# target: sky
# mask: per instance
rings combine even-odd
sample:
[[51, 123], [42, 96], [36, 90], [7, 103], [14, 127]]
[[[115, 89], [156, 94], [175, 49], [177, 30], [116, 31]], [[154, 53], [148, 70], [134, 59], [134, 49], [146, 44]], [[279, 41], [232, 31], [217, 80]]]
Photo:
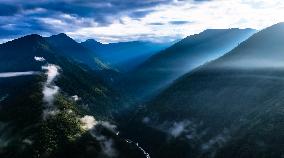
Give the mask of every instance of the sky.
[[144, 40], [159, 42], [170, 41], [183, 38], [190, 35], [198, 33], [206, 29], [237, 28], [252, 28], [260, 30], [271, 25], [284, 21], [284, 0], [39, 0], [35, 1], [13, 0], [0, 0], [0, 43], [22, 36], [35, 33], [44, 36], [49, 36], [53, 34], [64, 33], [78, 41], [83, 41], [91, 38], [104, 43], [108, 43], [125, 41]]

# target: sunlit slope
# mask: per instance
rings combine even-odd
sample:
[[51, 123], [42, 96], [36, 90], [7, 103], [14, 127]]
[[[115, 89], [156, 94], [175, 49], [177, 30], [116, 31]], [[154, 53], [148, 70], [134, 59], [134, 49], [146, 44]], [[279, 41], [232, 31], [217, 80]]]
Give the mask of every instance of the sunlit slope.
[[193, 35], [186, 38], [175, 44], [169, 48], [155, 55], [148, 60], [135, 70], [125, 79], [126, 81], [129, 92], [136, 96], [140, 98], [146, 97], [151, 97], [159, 91], [167, 86], [173, 81], [181, 76], [186, 73], [197, 67], [226, 53], [235, 47], [240, 43], [245, 40], [253, 34], [256, 30], [248, 29], [215, 29], [211, 30], [207, 30], [199, 34]]
[[[192, 72], [180, 78], [160, 95], [154, 99], [151, 103], [136, 116], [138, 122], [142, 122], [142, 125], [167, 134], [169, 137], [164, 137], [164, 141], [171, 139], [164, 145], [153, 152], [157, 155], [173, 155], [179, 153], [184, 153], [185, 157], [248, 157], [280, 157], [284, 154], [283, 147], [284, 115], [283, 111], [284, 107], [284, 91], [282, 87], [284, 87], [284, 68], [281, 61], [284, 59], [284, 24], [280, 23], [261, 31], [253, 36], [223, 57], [198, 68]], [[174, 147], [174, 144], [184, 142], [187, 148], [176, 148], [165, 153], [163, 149]]]

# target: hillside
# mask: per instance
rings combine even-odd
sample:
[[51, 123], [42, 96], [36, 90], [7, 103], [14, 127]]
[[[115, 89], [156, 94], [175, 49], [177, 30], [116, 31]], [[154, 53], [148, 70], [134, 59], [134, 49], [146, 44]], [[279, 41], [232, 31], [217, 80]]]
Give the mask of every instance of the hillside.
[[124, 80], [127, 85], [128, 91], [136, 97], [141, 98], [147, 98], [151, 97], [156, 94], [167, 86], [176, 79], [195, 68], [211, 60], [218, 58], [232, 49], [252, 35], [257, 31], [250, 29], [214, 29], [212, 30], [206, 30], [202, 33], [190, 36], [184, 39], [165, 50], [160, 52], [153, 56], [136, 69], [131, 72]]
[[92, 51], [82, 46], [71, 38], [66, 35], [67, 34], [62, 33], [61, 34], [55, 35], [48, 37], [45, 38], [46, 41], [62, 55], [66, 57], [68, 57], [76, 61], [89, 66], [91, 68], [95, 70], [99, 70], [110, 69], [108, 66], [98, 59], [98, 57], [94, 56]]
[[122, 72], [126, 72], [132, 70], [142, 63], [150, 57], [160, 51], [167, 48], [168, 47], [174, 43], [174, 42], [157, 43], [140, 41], [123, 42], [104, 44], [98, 42], [92, 39], [90, 39], [83, 42], [82, 41], [81, 45], [93, 51], [94, 51], [96, 57], [97, 55], [101, 60]]
[[42, 37], [38, 35], [29, 35], [0, 45], [0, 143], [0, 157], [6, 158], [55, 157], [112, 157], [145, 157], [139, 148], [132, 144], [128, 143], [121, 137], [117, 133], [112, 115], [123, 108], [120, 103], [128, 104], [126, 100], [112, 88], [108, 87], [95, 71], [61, 54]]
[[[192, 72], [180, 78], [168, 88], [153, 100], [134, 117], [133, 123], [126, 126], [137, 125], [131, 133], [128, 127], [128, 134], [132, 134], [136, 139], [135, 133], [140, 132], [145, 132], [144, 145], [147, 145], [153, 150], [149, 153], [158, 157], [190, 157], [240, 157], [244, 158], [261, 157], [279, 157], [283, 156], [283, 132], [284, 128], [283, 113], [283, 91], [282, 87], [284, 86], [283, 77], [284, 71], [282, 62], [284, 58], [283, 48], [284, 36], [284, 23], [280, 23], [257, 33], [241, 44], [230, 52], [218, 59], [198, 68]], [[153, 133], [156, 134], [155, 141], [153, 138]], [[178, 143], [181, 147], [175, 147]], [[158, 150], [155, 146], [159, 146]]]

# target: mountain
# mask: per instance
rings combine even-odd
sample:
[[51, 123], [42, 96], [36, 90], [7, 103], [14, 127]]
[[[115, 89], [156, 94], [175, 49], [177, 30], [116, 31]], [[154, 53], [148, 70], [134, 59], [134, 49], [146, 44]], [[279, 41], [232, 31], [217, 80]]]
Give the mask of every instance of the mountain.
[[[46, 61], [50, 61], [50, 63], [57, 65], [63, 70], [63, 72], [58, 80], [58, 84], [65, 88], [64, 91], [74, 95], [77, 93], [81, 94], [85, 101], [93, 102], [99, 105], [103, 104], [107, 105], [108, 104], [112, 106], [116, 104], [109, 103], [108, 99], [113, 97], [106, 97], [109, 96], [115, 96], [115, 94], [106, 94], [111, 91], [112, 91], [110, 87], [106, 85], [101, 77], [100, 72], [94, 71], [80, 62], [78, 64], [77, 59], [73, 60], [64, 54], [56, 47], [50, 44], [50, 40], [42, 37], [38, 35], [29, 35], [4, 44], [0, 45], [0, 56], [1, 60], [0, 65], [0, 72], [17, 72], [36, 71], [34, 72], [42, 71], [42, 66], [46, 64]], [[45, 59], [45, 62], [39, 62], [35, 60], [35, 57], [41, 57]]]
[[19, 158], [42, 157], [48, 158], [97, 157], [146, 157], [139, 147], [128, 142], [118, 134], [115, 123], [112, 116], [127, 104], [127, 100], [103, 81], [98, 74], [98, 72], [86, 66], [77, 60], [64, 54], [51, 44], [49, 40], [38, 35], [33, 34], [0, 45], [0, 154], [0, 158]]
[[82, 41], [81, 45], [95, 52], [95, 56], [97, 56], [103, 61], [115, 68], [116, 68], [120, 71], [124, 72], [132, 70], [151, 56], [157, 52], [158, 52], [168, 47], [174, 43], [172, 42], [160, 43], [156, 43], [140, 41], [123, 42], [115, 43], [103, 44], [96, 41], [92, 39], [90, 39], [83, 42]]
[[90, 50], [82, 46], [71, 38], [66, 35], [67, 34], [62, 33], [60, 34], [47, 37], [44, 39], [52, 46], [57, 49], [58, 52], [63, 53], [61, 54], [83, 64], [87, 65], [93, 69], [96, 70], [110, 69], [108, 66], [101, 61], [95, 56], [93, 54], [95, 53]]
[[141, 98], [147, 98], [152, 96], [168, 85], [176, 79], [181, 76], [195, 68], [203, 64], [219, 57], [226, 53], [235, 47], [240, 43], [245, 40], [257, 31], [250, 29], [213, 29], [211, 30], [206, 30], [198, 34], [187, 37], [179, 42], [168, 48], [160, 52], [153, 56], [141, 65], [136, 69], [129, 73], [125, 80], [127, 84], [128, 91], [135, 96]]
[[133, 117], [134, 121], [126, 126], [128, 133], [135, 138], [140, 138], [136, 133], [144, 133], [143, 145], [148, 145], [151, 150], [150, 154], [156, 157], [179, 157], [183, 158], [188, 157], [229, 157], [233, 158], [282, 157], [284, 153], [283, 148], [284, 132], [284, 122], [283, 103], [284, 93], [283, 88], [284, 66], [282, 61], [284, 60], [284, 23], [279, 23], [263, 30], [257, 33], [228, 53], [216, 60], [199, 67], [192, 72], [180, 78], [143, 108]]

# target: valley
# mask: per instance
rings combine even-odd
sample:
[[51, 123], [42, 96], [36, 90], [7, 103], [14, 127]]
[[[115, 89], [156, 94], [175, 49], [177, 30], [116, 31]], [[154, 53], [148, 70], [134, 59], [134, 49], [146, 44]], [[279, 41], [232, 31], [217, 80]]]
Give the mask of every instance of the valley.
[[90, 39], [83, 42], [78, 42], [65, 34], [61, 33], [47, 37], [35, 34], [28, 35], [0, 44], [0, 158], [28, 158], [32, 157], [55, 158], [86, 158], [90, 157], [101, 158], [180, 158], [223, 158], [283, 157], [284, 122], [283, 118], [284, 70], [283, 62], [284, 23], [279, 23], [259, 31], [252, 29], [209, 29], [175, 42], [167, 42], [160, 44], [141, 41], [105, 44]]

